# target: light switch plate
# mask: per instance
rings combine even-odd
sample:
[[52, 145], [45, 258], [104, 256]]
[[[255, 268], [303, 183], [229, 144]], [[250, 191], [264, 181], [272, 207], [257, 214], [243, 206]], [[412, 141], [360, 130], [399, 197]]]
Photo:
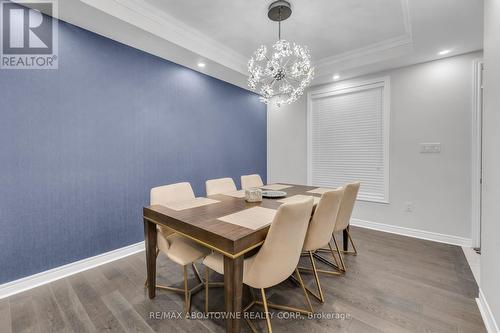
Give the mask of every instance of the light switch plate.
[[420, 143], [420, 153], [440, 153], [441, 151], [441, 143]]

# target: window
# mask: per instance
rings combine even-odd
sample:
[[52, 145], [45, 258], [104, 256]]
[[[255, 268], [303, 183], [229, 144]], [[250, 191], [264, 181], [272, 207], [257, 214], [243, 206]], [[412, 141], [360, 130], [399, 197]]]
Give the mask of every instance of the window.
[[389, 77], [377, 80], [353, 85], [329, 88], [310, 92], [308, 96], [308, 176], [309, 184], [315, 186], [338, 187], [348, 182], [357, 181], [362, 182], [358, 196], [359, 200], [388, 203], [389, 161]]

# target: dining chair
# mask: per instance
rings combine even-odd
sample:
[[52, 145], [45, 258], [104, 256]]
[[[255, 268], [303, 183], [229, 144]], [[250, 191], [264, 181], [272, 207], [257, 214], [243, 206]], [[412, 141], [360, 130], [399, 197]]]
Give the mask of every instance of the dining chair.
[[[184, 305], [185, 313], [188, 314], [190, 310], [191, 297], [193, 293], [202, 289], [204, 282], [194, 262], [204, 257], [210, 253], [210, 250], [189, 239], [178, 234], [166, 227], [157, 225], [158, 229], [157, 238], [157, 250], [156, 255], [162, 252], [170, 259], [183, 267], [183, 275], [184, 288], [179, 288], [157, 284], [155, 288], [184, 293]], [[150, 205], [167, 205], [173, 202], [178, 202], [196, 198], [190, 185], [188, 182], [174, 184], [161, 186], [150, 189]], [[187, 267], [191, 265], [195, 275], [201, 283], [189, 289], [188, 282], [188, 272]]]
[[241, 178], [241, 185], [242, 189], [256, 188], [264, 185], [260, 175], [256, 174], [251, 174], [253, 175], [242, 175]]
[[314, 252], [328, 245], [335, 262], [336, 262], [335, 254], [330, 244], [331, 236], [334, 230], [340, 206], [344, 192], [343, 188], [333, 190], [323, 193], [315, 209], [307, 230], [302, 251], [310, 258], [311, 268], [299, 267], [299, 270], [307, 270], [313, 272], [318, 294], [313, 293], [309, 288], [305, 287], [312, 295], [322, 302], [324, 302], [324, 297], [319, 278], [318, 270], [333, 275], [340, 275], [339, 271], [333, 271], [319, 270], [316, 266]]
[[224, 193], [232, 192], [237, 190], [236, 186], [232, 178], [226, 177], [228, 178], [223, 178], [207, 180], [206, 183], [206, 190], [207, 196]]
[[[360, 182], [352, 182], [354, 183], [349, 183], [344, 186], [344, 194], [340, 206], [332, 237], [335, 247], [333, 250], [338, 256], [341, 265], [336, 268], [342, 272], [346, 272], [347, 269], [344, 261], [343, 254], [350, 254], [357, 255], [357, 250], [349, 230], [350, 221], [360, 186]], [[341, 250], [334, 234], [345, 230], [348, 236], [348, 241], [351, 245], [354, 251], [345, 251]], [[331, 252], [331, 249], [322, 248], [316, 252]], [[323, 259], [316, 253], [317, 258], [328, 264], [328, 262]]]
[[[272, 332], [272, 328], [268, 308], [270, 307], [282, 310], [309, 314], [314, 311], [297, 266], [299, 261], [313, 206], [312, 197], [298, 202], [281, 205], [277, 211], [264, 242], [258, 252], [251, 257], [244, 259], [243, 270], [243, 283], [249, 287], [252, 295], [252, 302], [243, 309], [244, 313], [256, 304], [263, 305], [265, 313], [266, 323], [268, 332]], [[271, 303], [267, 301], [265, 290], [284, 281], [294, 272], [305, 296], [309, 309], [304, 309]], [[206, 257], [203, 262], [206, 267], [205, 280], [209, 282], [209, 269], [213, 270], [220, 274], [224, 273], [223, 255], [215, 253]], [[260, 289], [262, 301], [256, 301], [252, 288]], [[208, 288], [205, 288], [205, 311], [208, 312]], [[255, 327], [247, 317], [246, 319], [251, 329], [255, 332]]]

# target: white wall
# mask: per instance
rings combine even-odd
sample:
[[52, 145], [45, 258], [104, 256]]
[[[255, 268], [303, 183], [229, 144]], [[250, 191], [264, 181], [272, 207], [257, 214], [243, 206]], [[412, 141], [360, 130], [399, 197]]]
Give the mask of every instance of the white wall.
[[306, 127], [307, 113], [305, 112], [307, 105], [307, 99], [304, 97], [295, 103], [290, 105], [286, 105], [279, 108], [273, 105], [268, 105], [267, 120], [267, 177], [268, 183], [275, 182], [288, 182], [298, 184], [306, 184], [307, 180], [307, 162], [306, 158], [307, 150], [307, 139]]
[[[357, 219], [454, 236], [465, 243], [471, 236], [471, 134], [473, 75], [473, 60], [481, 57], [482, 53], [472, 53], [375, 74], [349, 81], [363, 81], [371, 77], [389, 76], [391, 81], [390, 204], [358, 202], [353, 217]], [[305, 183], [307, 179], [307, 169], [306, 96], [299, 103], [279, 109], [268, 107], [268, 182], [282, 182]], [[420, 142], [439, 142], [443, 145], [441, 154], [419, 154]], [[404, 212], [408, 201], [413, 202], [414, 212]]]
[[483, 203], [481, 273], [481, 289], [492, 315], [496, 320], [497, 325], [500, 325], [500, 213], [500, 0], [485, 0], [485, 20], [484, 61], [485, 66], [484, 89], [484, 103], [483, 152]]

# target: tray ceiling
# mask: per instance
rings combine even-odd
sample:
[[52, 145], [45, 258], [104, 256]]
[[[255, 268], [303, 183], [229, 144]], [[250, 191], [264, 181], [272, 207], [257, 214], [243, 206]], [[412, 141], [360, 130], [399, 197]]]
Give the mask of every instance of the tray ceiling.
[[[438, 52], [443, 49], [452, 50], [447, 56], [465, 53], [482, 49], [482, 32], [483, 0], [292, 0], [293, 15], [282, 24], [282, 34], [285, 39], [309, 46], [316, 68], [316, 84], [331, 80], [332, 73], [340, 73], [345, 77], [431, 60], [439, 58]], [[263, 43], [271, 43], [277, 39], [277, 24], [267, 19], [267, 7], [271, 1], [257, 0], [212, 0], [208, 1], [192, 0], [60, 0], [59, 16], [64, 20], [154, 54], [241, 86], [245, 86], [246, 62], [256, 48]], [[196, 67], [198, 61], [205, 61], [208, 65], [202, 69]]]

